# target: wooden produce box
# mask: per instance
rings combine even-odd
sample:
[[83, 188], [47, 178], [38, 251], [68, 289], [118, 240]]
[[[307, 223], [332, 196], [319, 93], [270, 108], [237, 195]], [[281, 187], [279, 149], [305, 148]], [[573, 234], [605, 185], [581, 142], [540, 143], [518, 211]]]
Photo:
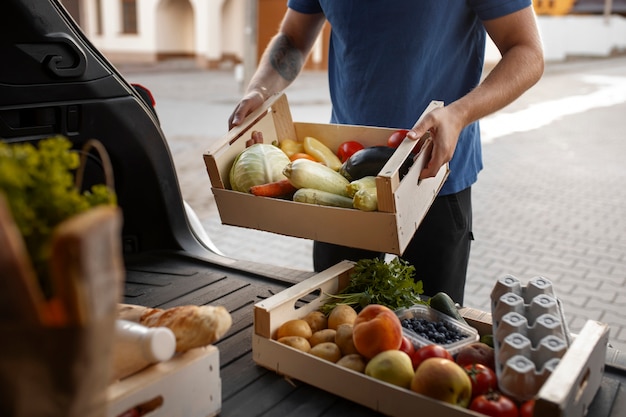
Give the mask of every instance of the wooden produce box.
[[[272, 338], [280, 325], [290, 319], [303, 318], [307, 313], [319, 309], [324, 301], [324, 293], [336, 293], [347, 285], [354, 262], [344, 261], [257, 304], [254, 309], [253, 359], [257, 364], [281, 374], [327, 391], [387, 415], [401, 417], [415, 416], [416, 410], [422, 415], [433, 415], [450, 417], [465, 416], [481, 416], [481, 414], [429, 398], [405, 389], [375, 379], [279, 343]], [[608, 337], [608, 325], [589, 320], [571, 345], [555, 370], [543, 385], [536, 399], [535, 417], [583, 417], [601, 384]], [[491, 334], [491, 314], [465, 307], [461, 312], [470, 325], [476, 328], [480, 334]]]
[[219, 350], [213, 344], [205, 347], [195, 348], [175, 356], [170, 360], [153, 365], [138, 373], [111, 384], [107, 391], [108, 409], [107, 417], [118, 417], [132, 409], [140, 409], [147, 412], [150, 417], [211, 417], [219, 414], [222, 406], [221, 395], [222, 388], [220, 375]]
[[[427, 161], [432, 148], [430, 136], [425, 135], [421, 149], [408, 173], [400, 182], [399, 169], [411, 152], [416, 142], [408, 140], [398, 147], [390, 160], [377, 176], [378, 211], [373, 212], [293, 202], [285, 199], [260, 197], [241, 192], [232, 191], [229, 182], [229, 173], [236, 156], [246, 148], [246, 141], [250, 140], [252, 132], [261, 132], [265, 143], [279, 142], [284, 139], [302, 139], [307, 136], [315, 137], [335, 152], [343, 141], [355, 140], [367, 147], [386, 144], [387, 139], [394, 129], [360, 126], [306, 123], [293, 123], [286, 96], [282, 94], [271, 98], [260, 108], [246, 118], [246, 122], [232, 130], [205, 153], [204, 158], [222, 224], [238, 226], [286, 235], [395, 254], [402, 254], [431, 205], [448, 175], [449, 169], [447, 164], [442, 167], [436, 177], [419, 181], [419, 174]], [[443, 105], [441, 102], [432, 102], [423, 114]]]

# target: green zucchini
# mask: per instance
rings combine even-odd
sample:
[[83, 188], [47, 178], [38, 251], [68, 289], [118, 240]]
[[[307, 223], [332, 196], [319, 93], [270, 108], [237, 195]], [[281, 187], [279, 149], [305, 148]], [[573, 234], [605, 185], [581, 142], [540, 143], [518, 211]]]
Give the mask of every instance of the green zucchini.
[[449, 295], [444, 292], [439, 292], [431, 297], [429, 301], [430, 307], [455, 319], [467, 325], [467, 323], [461, 314], [460, 314], [456, 305]]
[[320, 190], [343, 196], [347, 196], [347, 188], [349, 181], [336, 171], [320, 163], [302, 158], [294, 160], [284, 168], [283, 173], [296, 188], [307, 188]]
[[346, 208], [353, 208], [353, 199], [349, 197], [343, 196], [329, 192], [310, 188], [300, 188], [293, 194], [293, 201], [297, 202], [313, 204]]

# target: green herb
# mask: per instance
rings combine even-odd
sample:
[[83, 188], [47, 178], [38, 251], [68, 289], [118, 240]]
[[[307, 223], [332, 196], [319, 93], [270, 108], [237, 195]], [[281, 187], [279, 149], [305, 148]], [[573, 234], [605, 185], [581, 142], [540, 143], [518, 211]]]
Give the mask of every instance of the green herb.
[[43, 288], [47, 288], [47, 274], [51, 235], [57, 225], [72, 216], [100, 204], [116, 204], [116, 195], [104, 184], [95, 185], [89, 190], [82, 193], [76, 189], [74, 170], [79, 167], [80, 161], [78, 153], [71, 150], [71, 142], [65, 137], [57, 136], [39, 141], [36, 147], [29, 143], [19, 143], [11, 144], [0, 141], [0, 193], [4, 194], [8, 202], [14, 220], [24, 239], [27, 249]]
[[360, 260], [356, 263], [350, 276], [350, 282], [344, 289], [337, 294], [326, 294], [329, 298], [320, 310], [327, 315], [338, 304], [347, 304], [359, 311], [368, 304], [379, 304], [384, 305], [394, 310], [419, 304], [427, 304], [426, 301], [421, 300], [420, 296], [423, 292], [422, 281], [415, 281], [415, 268], [407, 262], [399, 258], [395, 258], [388, 262], [377, 258]]

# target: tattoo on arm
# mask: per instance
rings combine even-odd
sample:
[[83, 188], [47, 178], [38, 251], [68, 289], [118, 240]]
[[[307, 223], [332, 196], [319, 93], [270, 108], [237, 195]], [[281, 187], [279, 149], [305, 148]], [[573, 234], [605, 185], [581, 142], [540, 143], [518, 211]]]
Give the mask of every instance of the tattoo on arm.
[[297, 77], [302, 65], [302, 57], [299, 50], [294, 47], [289, 39], [286, 35], [279, 35], [270, 52], [270, 61], [273, 68], [285, 79], [291, 82]]

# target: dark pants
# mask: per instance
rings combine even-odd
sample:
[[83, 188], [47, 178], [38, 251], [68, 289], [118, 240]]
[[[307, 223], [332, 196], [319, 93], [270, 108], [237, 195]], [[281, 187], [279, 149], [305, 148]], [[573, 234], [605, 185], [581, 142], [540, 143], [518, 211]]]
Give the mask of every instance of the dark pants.
[[[463, 304], [467, 269], [469, 259], [471, 239], [473, 241], [472, 227], [471, 187], [458, 193], [437, 197], [401, 258], [414, 266], [416, 270], [415, 279], [423, 281], [424, 295], [431, 296], [441, 291], [447, 293], [456, 303]], [[319, 272], [345, 259], [356, 261], [361, 259], [378, 257], [382, 260], [386, 254], [315, 241], [313, 248], [314, 269]]]

